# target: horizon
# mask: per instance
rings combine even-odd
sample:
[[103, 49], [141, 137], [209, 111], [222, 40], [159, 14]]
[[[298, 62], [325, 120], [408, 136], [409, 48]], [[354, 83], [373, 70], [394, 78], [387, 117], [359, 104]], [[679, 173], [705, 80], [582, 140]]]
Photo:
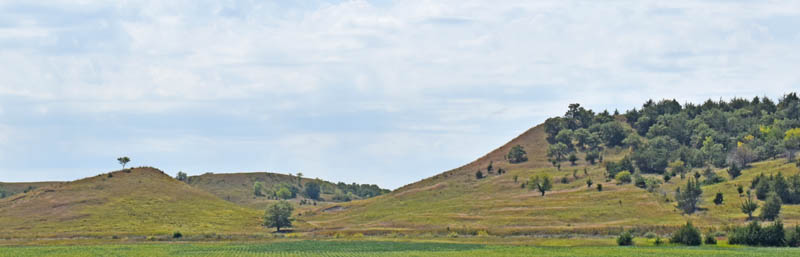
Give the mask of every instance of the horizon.
[[86, 3], [9, 1], [0, 3], [0, 121], [0, 182], [70, 181], [119, 169], [116, 157], [130, 156], [132, 166], [153, 166], [172, 176], [181, 170], [187, 174], [259, 172], [288, 173], [335, 182], [373, 184], [392, 190], [471, 162], [552, 116], [562, 116], [571, 102], [595, 111], [639, 108], [646, 100], [675, 99], [681, 103], [762, 96], [776, 100], [800, 87], [800, 76], [792, 69], [800, 56], [794, 49], [800, 42], [800, 7], [797, 3], [715, 2], [664, 3], [659, 1], [600, 3], [553, 1], [501, 5], [480, 2], [438, 3], [407, 1], [312, 1], [300, 3], [188, 2]]

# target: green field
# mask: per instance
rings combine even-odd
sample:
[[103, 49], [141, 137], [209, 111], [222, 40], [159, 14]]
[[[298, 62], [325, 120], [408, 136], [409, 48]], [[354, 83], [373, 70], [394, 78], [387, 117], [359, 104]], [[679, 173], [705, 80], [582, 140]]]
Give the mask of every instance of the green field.
[[230, 244], [143, 244], [121, 245], [71, 246], [2, 247], [0, 249], [0, 256], [13, 256], [17, 257], [30, 256], [479, 256], [483, 257], [492, 256], [796, 256], [800, 255], [800, 249], [780, 248], [701, 247], [679, 247], [675, 246], [655, 247], [646, 246], [640, 247], [595, 246], [577, 247], [511, 246], [446, 243], [407, 242], [342, 241], [291, 241], [293, 242]]

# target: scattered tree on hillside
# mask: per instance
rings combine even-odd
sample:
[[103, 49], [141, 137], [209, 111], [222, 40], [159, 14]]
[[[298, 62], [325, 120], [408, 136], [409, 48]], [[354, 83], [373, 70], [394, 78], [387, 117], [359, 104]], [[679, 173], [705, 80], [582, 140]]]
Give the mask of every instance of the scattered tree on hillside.
[[264, 188], [264, 185], [260, 182], [255, 182], [253, 188], [253, 192], [255, 196], [264, 196], [263, 192]]
[[751, 196], [749, 191], [748, 190], [747, 197], [741, 204], [741, 208], [740, 206], [742, 212], [748, 215], [748, 220], [750, 220], [754, 217], [752, 215], [757, 208], [759, 207], [757, 203], [753, 201], [752, 196]]
[[566, 156], [569, 152], [568, 148], [565, 144], [561, 143], [557, 143], [549, 146], [547, 151], [547, 155], [549, 158], [554, 164], [559, 163], [565, 160]]
[[686, 185], [683, 189], [679, 187], [676, 190], [675, 197], [678, 204], [678, 208], [687, 214], [691, 214], [697, 210], [697, 206], [700, 200], [702, 194], [702, 190], [699, 183], [695, 179], [689, 178]]
[[188, 182], [188, 177], [186, 173], [179, 171], [176, 176], [176, 179], [183, 182]]
[[546, 191], [550, 191], [552, 188], [552, 181], [550, 177], [546, 175], [542, 175], [542, 176], [537, 175], [530, 178], [527, 184], [530, 190], [538, 190], [541, 194], [543, 196], [545, 195]]
[[307, 197], [311, 199], [318, 200], [320, 195], [320, 187], [319, 183], [312, 181], [311, 182], [307, 182], [304, 187], [304, 192], [306, 196]]
[[120, 164], [121, 164], [123, 169], [125, 169], [126, 164], [129, 162], [130, 162], [130, 158], [126, 156], [122, 156], [124, 157], [120, 157], [117, 159]]
[[597, 184], [596, 188], [597, 188], [598, 191], [602, 191], [603, 189], [603, 188], [602, 184]]
[[297, 182], [298, 186], [301, 186], [302, 182], [303, 173], [299, 172], [298, 172], [296, 176], [297, 176]]
[[761, 211], [760, 217], [764, 220], [775, 220], [780, 213], [782, 203], [780, 198], [776, 193], [771, 193], [767, 199]]
[[591, 187], [593, 183], [593, 182], [590, 177], [589, 179], [587, 179], [586, 183], [588, 188], [592, 188]]
[[[728, 161], [731, 165], [741, 167], [747, 167], [752, 161], [758, 159], [755, 153], [749, 146], [742, 142], [738, 142], [736, 147], [731, 153], [729, 157], [730, 160]], [[752, 137], [751, 135], [747, 138]]]
[[737, 177], [741, 175], [741, 169], [738, 165], [734, 163], [728, 168], [727, 173], [730, 175], [731, 179], [735, 179]]
[[291, 215], [294, 209], [291, 204], [285, 201], [279, 201], [268, 206], [264, 217], [264, 221], [263, 225], [269, 228], [276, 228], [279, 233], [282, 227], [292, 227], [292, 220]]
[[524, 162], [528, 160], [527, 155], [527, 154], [521, 145], [516, 145], [510, 150], [506, 157], [510, 163], [519, 163]]
[[281, 187], [277, 192], [276, 190], [276, 196], [280, 198], [281, 199], [290, 199], [294, 197], [292, 193], [289, 189], [285, 187]]
[[570, 162], [571, 166], [575, 166], [578, 159], [577, 155], [573, 152], [571, 152], [568, 157], [568, 161]]
[[476, 179], [480, 179], [484, 178], [484, 175], [483, 174], [479, 169], [475, 174]]
[[[493, 161], [490, 161], [490, 162], [487, 168], [487, 172], [490, 173], [492, 172], [494, 167], [493, 166]], [[499, 170], [498, 173], [499, 175]]]
[[784, 141], [784, 146], [787, 151], [787, 159], [789, 162], [793, 161], [797, 151], [800, 150], [800, 128], [794, 128], [785, 132]]
[[721, 192], [717, 192], [713, 201], [716, 204], [714, 205], [719, 205], [723, 203], [724, 199], [723, 198], [723, 194]]
[[599, 157], [600, 155], [599, 151], [593, 150], [592, 150], [585, 153], [585, 157], [584, 159], [592, 165], [594, 165]]

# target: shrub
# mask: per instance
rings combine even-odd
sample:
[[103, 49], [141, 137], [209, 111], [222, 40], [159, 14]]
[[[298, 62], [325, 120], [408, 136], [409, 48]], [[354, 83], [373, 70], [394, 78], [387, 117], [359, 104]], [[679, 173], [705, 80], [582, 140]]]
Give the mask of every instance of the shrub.
[[476, 179], [480, 179], [484, 178], [484, 176], [482, 172], [481, 171], [477, 171], [475, 174]]
[[737, 191], [739, 195], [743, 194], [744, 192], [743, 186], [742, 185], [738, 185], [737, 187]]
[[656, 238], [657, 236], [658, 235], [653, 232], [648, 232], [644, 234], [644, 237], [650, 239]]
[[675, 232], [670, 240], [671, 244], [672, 243], [682, 244], [690, 246], [696, 246], [701, 244], [701, 236], [699, 231], [693, 226], [691, 222], [687, 222], [686, 225], [682, 226], [679, 230]]
[[616, 182], [623, 184], [632, 182], [631, 181], [631, 176], [630, 172], [626, 171], [623, 171], [616, 174], [615, 179], [618, 181]]
[[587, 187], [591, 188], [591, 187], [593, 183], [593, 182], [590, 177], [589, 180], [588, 178], [586, 182], [587, 186]]
[[562, 177], [561, 182], [563, 184], [568, 184], [569, 182], [569, 180], [567, 176], [565, 175], [566, 176]]
[[449, 235], [446, 235], [450, 238], [456, 238], [460, 235], [457, 232], [453, 231], [447, 234]]
[[597, 189], [598, 191], [602, 191], [603, 189], [603, 188], [602, 184], [597, 184]]
[[658, 246], [663, 244], [663, 242], [660, 236], [658, 236], [655, 238], [654, 245]]
[[708, 235], [707, 233], [704, 242], [704, 244], [709, 245], [716, 245], [717, 243], [717, 241], [715, 237], [710, 233]]
[[182, 238], [183, 236], [181, 232], [176, 232], [178, 231], [174, 232], [172, 237], [177, 239], [178, 238]]
[[785, 233], [783, 223], [779, 220], [777, 220], [770, 225], [766, 227], [762, 228], [760, 236], [760, 245], [765, 246], [786, 246]]
[[787, 236], [786, 242], [787, 246], [794, 247], [800, 247], [800, 225], [798, 225], [792, 230], [788, 231]]
[[628, 246], [633, 245], [633, 237], [631, 233], [627, 231], [624, 232], [618, 236], [617, 240], [617, 244], [620, 246]]
[[633, 179], [635, 187], [643, 188], [643, 189], [647, 187], [647, 182], [644, 177], [637, 173], [633, 177], [635, 178]]
[[665, 174], [663, 177], [664, 182], [670, 182], [668, 181], [672, 178], [671, 177], [669, 174]]

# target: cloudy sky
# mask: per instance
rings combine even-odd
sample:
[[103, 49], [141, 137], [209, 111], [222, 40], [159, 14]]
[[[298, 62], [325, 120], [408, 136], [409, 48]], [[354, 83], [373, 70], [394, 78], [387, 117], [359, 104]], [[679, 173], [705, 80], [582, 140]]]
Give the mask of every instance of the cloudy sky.
[[549, 117], [563, 114], [568, 103], [577, 102], [596, 110], [637, 107], [646, 99], [675, 98], [682, 102], [719, 98], [765, 96], [776, 98], [800, 87], [800, 2], [792, 1], [396, 1], [0, 1], [0, 181], [72, 180], [119, 168], [115, 157], [130, 155], [133, 166], [148, 165], [173, 173], [268, 171], [294, 173], [336, 181], [374, 183], [392, 189], [467, 163]]

